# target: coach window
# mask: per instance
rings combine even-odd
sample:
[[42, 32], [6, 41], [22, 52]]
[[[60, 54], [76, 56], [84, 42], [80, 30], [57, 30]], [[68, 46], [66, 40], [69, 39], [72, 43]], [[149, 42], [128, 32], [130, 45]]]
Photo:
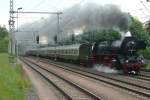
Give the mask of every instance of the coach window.
[[73, 49], [71, 49], [71, 54], [73, 54]]
[[69, 50], [67, 50], [67, 54], [69, 54]]
[[77, 54], [77, 50], [75, 50], [75, 54]]
[[63, 52], [65, 55], [65, 50]]
[[67, 54], [69, 54], [69, 50], [67, 50]]
[[71, 54], [73, 54], [73, 49], [71, 49]]

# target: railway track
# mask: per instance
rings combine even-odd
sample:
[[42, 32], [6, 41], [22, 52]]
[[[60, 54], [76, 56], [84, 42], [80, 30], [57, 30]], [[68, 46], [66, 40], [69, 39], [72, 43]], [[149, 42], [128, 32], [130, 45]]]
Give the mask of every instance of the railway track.
[[131, 76], [134, 78], [135, 78], [146, 81], [146, 82], [150, 82], [150, 77], [147, 77], [140, 75], [136, 76]]
[[[124, 81], [120, 79], [124, 77], [115, 78], [113, 75], [113, 77], [109, 75], [101, 74], [97, 74], [87, 71], [84, 70], [84, 71], [80, 69], [71, 67], [67, 65], [65, 65], [61, 63], [61, 66], [59, 63], [59, 66], [57, 62], [57, 64], [53, 62], [54, 63], [45, 61], [42, 60], [42, 62], [46, 63], [51, 64], [60, 68], [76, 73], [89, 77], [93, 79], [95, 79], [102, 82], [118, 87], [132, 92], [142, 96], [150, 98], [150, 84], [148, 83], [141, 84], [141, 81], [138, 85], [137, 83], [130, 80], [131, 81], [125, 80], [127, 81]], [[65, 66], [67, 67], [64, 67]]]
[[150, 72], [145, 71], [141, 71], [140, 73], [140, 77], [141, 76], [145, 77], [150, 78]]
[[141, 70], [138, 76], [134, 77], [142, 80], [150, 81], [150, 69], [141, 69]]
[[50, 83], [56, 88], [69, 100], [77, 100], [81, 99], [90, 100], [104, 100], [101, 97], [96, 95], [97, 94], [92, 93], [86, 89], [82, 87], [81, 87], [75, 83], [66, 79], [62, 77], [57, 75], [57, 74], [50, 71], [44, 68], [39, 65], [36, 64], [26, 59], [21, 58], [22, 61], [29, 66], [38, 73], [45, 79]]
[[147, 81], [150, 81], [150, 71], [146, 70], [147, 71], [142, 70], [141, 71], [138, 76], [134, 77], [137, 78]]
[[150, 72], [150, 69], [140, 69], [145, 72]]

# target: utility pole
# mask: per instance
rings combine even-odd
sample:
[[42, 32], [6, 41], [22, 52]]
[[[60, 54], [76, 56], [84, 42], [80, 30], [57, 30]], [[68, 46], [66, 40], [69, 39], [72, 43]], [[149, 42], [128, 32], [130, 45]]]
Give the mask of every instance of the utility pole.
[[15, 31], [14, 23], [15, 21], [14, 22], [14, 17], [13, 13], [14, 15], [13, 10], [13, 0], [10, 0], [10, 9], [9, 14], [10, 12], [9, 25], [9, 40], [10, 38], [9, 47], [9, 53], [13, 54], [14, 52], [14, 43], [13, 45], [14, 41], [14, 29]]
[[[58, 40], [58, 35], [60, 31], [59, 31], [59, 24], [60, 24], [60, 14], [62, 14], [62, 12], [14, 12], [14, 13], [23, 13], [23, 14], [28, 13], [28, 14], [56, 14], [57, 15], [57, 32], [56, 35], [55, 34], [57, 40]], [[55, 52], [55, 61], [57, 57], [56, 56], [57, 56], [56, 52]], [[55, 49], [56, 49], [56, 45], [57, 43], [55, 43]], [[55, 50], [56, 51], [56, 50]]]
[[58, 36], [57, 36], [58, 34], [59, 36], [59, 31], [60, 33], [59, 29], [60, 19], [60, 15], [59, 17], [60, 13], [57, 13], [57, 34], [57, 35], [56, 35], [58, 40]]
[[[150, 35], [150, 20], [148, 20], [147, 27], [148, 25], [147, 29]], [[146, 0], [146, 2], [150, 2], [150, 0]], [[149, 9], [148, 8], [148, 10], [149, 10]]]
[[[56, 37], [59, 34], [59, 23], [61, 22], [59, 20], [60, 20], [60, 14], [62, 14], [62, 12], [18, 12], [19, 9], [22, 9], [22, 8], [18, 8], [18, 10], [17, 11], [13, 11], [13, 10], [10, 11], [11, 14], [16, 13], [18, 14], [18, 13], [21, 13], [24, 14], [27, 13], [27, 14], [56, 14], [57, 15], [57, 33], [56, 33]], [[14, 18], [14, 17], [10, 17], [10, 18]], [[12, 0], [10, 0], [11, 2]], [[56, 56], [56, 53], [55, 53]], [[19, 17], [17, 16], [17, 17]], [[14, 24], [13, 25], [14, 26]], [[57, 45], [55, 44], [55, 45]], [[18, 25], [18, 24], [17, 24]], [[18, 27], [18, 26], [17, 26]], [[56, 46], [55, 46], [56, 47]], [[56, 58], [56, 57], [55, 58]]]
[[[13, 9], [14, 5], [14, 1], [12, 0], [10, 0], [10, 9], [9, 14], [10, 12], [9, 25], [9, 37], [10, 41], [9, 44], [9, 48], [8, 52], [12, 54], [11, 55], [11, 57], [14, 57], [12, 55], [14, 55], [15, 54], [18, 59], [18, 53], [17, 55], [18, 51], [17, 45], [18, 47], [17, 41], [15, 35], [15, 28], [14, 23], [15, 25], [14, 16], [14, 7]], [[17, 12], [17, 32], [18, 30], [18, 14]], [[22, 9], [23, 8], [18, 8], [17, 11], [18, 12], [18, 10]], [[15, 58], [12, 58], [10, 59], [12, 60]], [[16, 59], [15, 62], [13, 63], [16, 63]]]
[[[60, 14], [62, 14], [62, 12], [20, 12], [16, 11], [18, 12], [14, 11], [13, 12], [13, 13], [17, 13], [18, 15], [18, 13], [27, 14], [25, 13], [30, 14], [56, 14], [57, 16], [57, 32], [56, 37], [58, 35], [60, 31], [59, 30], [60, 18]], [[21, 9], [23, 8], [18, 8]]]
[[17, 30], [16, 30], [18, 33], [18, 11], [22, 9], [22, 7], [18, 8], [17, 9]]
[[[14, 8], [13, 10], [14, 4], [13, 0], [10, 0], [10, 9], [9, 14], [10, 12], [10, 17], [8, 23], [9, 21], [9, 41], [10, 39], [9, 44], [9, 50], [8, 51], [11, 55], [10, 54], [9, 59], [10, 63], [12, 63], [16, 64], [16, 57], [15, 59], [14, 55], [16, 51], [16, 48], [15, 41], [16, 43], [15, 38], [15, 29], [14, 22], [15, 24], [14, 17], [14, 10], [13, 12]], [[16, 66], [15, 64], [14, 66]]]

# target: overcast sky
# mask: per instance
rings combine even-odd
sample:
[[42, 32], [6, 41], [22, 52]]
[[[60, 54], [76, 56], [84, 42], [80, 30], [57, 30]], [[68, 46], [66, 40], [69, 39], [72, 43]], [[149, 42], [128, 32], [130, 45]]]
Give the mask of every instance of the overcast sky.
[[[62, 10], [70, 7], [77, 4], [83, 4], [89, 2], [93, 2], [97, 3], [101, 5], [108, 4], [115, 4], [119, 6], [122, 10], [126, 12], [130, 12], [133, 16], [135, 16], [141, 20], [143, 22], [148, 21], [146, 20], [150, 19], [150, 2], [146, 2], [146, 0], [14, 0], [14, 10], [18, 10], [16, 9], [20, 7], [24, 8], [20, 11], [50, 11], [48, 12], [57, 11], [62, 11]], [[4, 25], [8, 28], [9, 10], [9, 0], [0, 0], [0, 10], [1, 14], [0, 19], [0, 25]], [[37, 20], [43, 18], [47, 17], [49, 15], [43, 15], [21, 14], [18, 16], [22, 18], [19, 18], [19, 25], [29, 22]], [[142, 2], [144, 3], [141, 3]]]

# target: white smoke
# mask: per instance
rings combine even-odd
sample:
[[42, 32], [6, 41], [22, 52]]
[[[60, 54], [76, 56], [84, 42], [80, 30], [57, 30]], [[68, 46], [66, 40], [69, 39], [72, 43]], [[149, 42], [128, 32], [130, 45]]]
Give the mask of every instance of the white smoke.
[[98, 64], [95, 64], [93, 68], [98, 71], [100, 72], [109, 73], [122, 73], [120, 71], [113, 69], [108, 66], [104, 65], [100, 64], [102, 65]]

